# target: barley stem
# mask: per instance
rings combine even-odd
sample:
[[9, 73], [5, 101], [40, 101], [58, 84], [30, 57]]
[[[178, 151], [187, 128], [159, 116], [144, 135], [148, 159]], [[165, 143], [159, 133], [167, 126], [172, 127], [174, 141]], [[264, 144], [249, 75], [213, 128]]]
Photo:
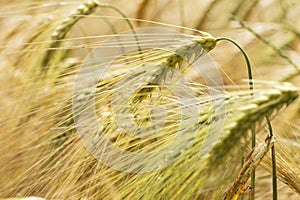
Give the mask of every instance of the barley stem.
[[[222, 38], [217, 38], [217, 41], [219, 41], [223, 40], [228, 41], [235, 45], [242, 53], [245, 59], [247, 66], [248, 75], [249, 81], [249, 87], [251, 96], [253, 96], [253, 83], [252, 79], [253, 79], [251, 67], [250, 61], [245, 51], [244, 50], [238, 43], [231, 39], [226, 37], [220, 37]], [[252, 190], [251, 195], [252, 195], [252, 199], [254, 199], [255, 191], [255, 171], [254, 169], [251, 175], [251, 186]], [[252, 130], [252, 134], [251, 147], [253, 148], [255, 147], [256, 139], [256, 133], [254, 127]]]
[[134, 35], [135, 41], [136, 39], [138, 49], [141, 56], [141, 59], [143, 59], [142, 54], [142, 50], [140, 46], [138, 37], [134, 28], [132, 24], [126, 15], [119, 9], [115, 6], [110, 4], [104, 4], [97, 2], [97, 5], [100, 7], [105, 7], [110, 8], [114, 10], [122, 16], [125, 21], [126, 21], [129, 26], [131, 30]]
[[[273, 196], [273, 200], [277, 200], [277, 180], [276, 163], [275, 148], [274, 144], [271, 149], [272, 165], [272, 184]], [[270, 120], [269, 121], [269, 117], [266, 117], [267, 122], [269, 130], [270, 136], [271, 137], [273, 137], [273, 132]]]
[[[234, 19], [237, 20], [243, 28], [245, 28], [257, 37], [257, 38], [270, 47], [281, 57], [287, 60], [289, 64], [290, 64], [299, 72], [300, 69], [299, 68], [285, 53], [276, 47], [270, 42], [261, 36], [249, 27], [244, 23], [236, 18]], [[274, 145], [271, 149], [272, 159], [272, 179], [273, 195], [273, 199], [276, 200], [277, 200], [277, 182], [276, 165], [275, 148]], [[269, 119], [266, 115], [266, 119], [267, 121], [270, 134], [271, 138], [273, 136], [272, 127]]]
[[224, 40], [222, 41], [228, 41], [235, 45], [242, 53], [245, 59], [247, 66], [248, 75], [249, 81], [249, 88], [251, 92], [251, 95], [253, 95], [253, 88], [252, 73], [250, 61], [246, 53], [242, 47], [236, 42], [230, 38], [224, 37], [220, 37], [216, 39], [216, 42]]

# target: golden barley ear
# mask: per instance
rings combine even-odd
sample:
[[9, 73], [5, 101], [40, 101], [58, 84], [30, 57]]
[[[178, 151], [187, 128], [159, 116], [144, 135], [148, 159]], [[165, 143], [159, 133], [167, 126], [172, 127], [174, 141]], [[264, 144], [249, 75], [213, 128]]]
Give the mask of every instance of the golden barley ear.
[[223, 199], [224, 200], [229, 200], [238, 199], [238, 197], [248, 189], [252, 190], [248, 186], [247, 188], [246, 183], [251, 175], [251, 174], [264, 158], [268, 152], [274, 144], [275, 141], [273, 137], [270, 137], [266, 139], [265, 143], [261, 143], [257, 146], [251, 150], [251, 151], [247, 157], [245, 162], [240, 172], [238, 177], [230, 188], [226, 193]]
[[51, 39], [52, 41], [49, 45], [49, 49], [43, 59], [42, 64], [42, 73], [46, 73], [46, 72], [51, 66], [55, 66], [64, 56], [64, 55], [61, 51], [57, 51], [63, 44], [63, 40], [67, 37], [73, 27], [78, 21], [84, 17], [84, 16], [89, 15], [95, 11], [99, 4], [96, 0], [88, 0], [79, 6], [76, 10], [71, 13], [69, 17], [65, 18], [62, 22], [54, 31], [51, 35]]
[[226, 158], [226, 156], [230, 155], [230, 148], [237, 148], [238, 141], [243, 137], [247, 136], [247, 131], [244, 130], [250, 130], [254, 126], [263, 120], [265, 116], [269, 116], [275, 111], [281, 108], [286, 105], [288, 105], [296, 99], [298, 98], [299, 94], [297, 88], [289, 84], [284, 84], [273, 87], [274, 89], [264, 92], [264, 94], [254, 94], [253, 100], [250, 97], [248, 104], [244, 106], [239, 108], [239, 115], [232, 117], [233, 121], [232, 123], [225, 124], [224, 133], [221, 137], [219, 142], [215, 145], [209, 157], [209, 165], [214, 169], [219, 167], [217, 166], [222, 166], [221, 164]]

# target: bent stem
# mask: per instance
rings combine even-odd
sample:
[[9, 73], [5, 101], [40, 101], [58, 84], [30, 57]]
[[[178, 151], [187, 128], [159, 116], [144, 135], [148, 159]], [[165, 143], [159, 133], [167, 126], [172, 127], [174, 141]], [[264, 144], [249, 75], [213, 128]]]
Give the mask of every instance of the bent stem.
[[[254, 92], [253, 91], [254, 88], [252, 79], [253, 79], [251, 67], [250, 61], [246, 53], [242, 47], [236, 42], [230, 38], [225, 37], [221, 37], [216, 39], [216, 42], [221, 41], [228, 41], [236, 46], [242, 53], [245, 59], [247, 67], [249, 82], [250, 95], [253, 96]], [[254, 199], [255, 195], [255, 171], [254, 169], [251, 175], [251, 188], [252, 190], [251, 195], [251, 199]], [[255, 127], [253, 127], [251, 131], [252, 135], [251, 142], [251, 147], [254, 148], [256, 144], [256, 136]], [[242, 161], [243, 159], [243, 154], [242, 156]], [[243, 162], [242, 163], [243, 165]]]
[[136, 32], [132, 24], [129, 19], [120, 9], [115, 6], [111, 4], [100, 3], [97, 1], [95, 1], [99, 7], [108, 8], [110, 8], [114, 10], [122, 16], [125, 21], [126, 21], [130, 28], [135, 38], [138, 49], [139, 52], [141, 56], [141, 60], [143, 60], [142, 54], [142, 50], [140, 46], [139, 40]]
[[[270, 42], [258, 34], [244, 23], [240, 20], [239, 20], [234, 16], [233, 15], [233, 19], [237, 20], [243, 28], [247, 29], [249, 31], [253, 34], [261, 41], [270, 47], [281, 57], [287, 60], [288, 63], [292, 65], [295, 69], [295, 72], [294, 72], [287, 77], [284, 78], [288, 79], [294, 77], [295, 74], [298, 74], [300, 69], [299, 69], [298, 65], [293, 62], [285, 53], [276, 47]], [[272, 146], [271, 150], [272, 164], [272, 184], [273, 196], [273, 200], [277, 200], [277, 181], [276, 166], [275, 147], [276, 146]], [[266, 118], [269, 130], [270, 136], [271, 137], [273, 137], [272, 125], [267, 115]], [[252, 199], [254, 199], [254, 195], [253, 193]], [[252, 136], [252, 143], [254, 138]], [[255, 175], [253, 175], [254, 177], [255, 179]]]
[[244, 49], [236, 42], [232, 39], [227, 37], [220, 37], [216, 39], [216, 42], [221, 41], [227, 41], [233, 44], [240, 50], [244, 57], [246, 62], [248, 74], [249, 82], [249, 88], [251, 92], [251, 95], [253, 95], [253, 83], [252, 78], [253, 80], [251, 66], [250, 61]]

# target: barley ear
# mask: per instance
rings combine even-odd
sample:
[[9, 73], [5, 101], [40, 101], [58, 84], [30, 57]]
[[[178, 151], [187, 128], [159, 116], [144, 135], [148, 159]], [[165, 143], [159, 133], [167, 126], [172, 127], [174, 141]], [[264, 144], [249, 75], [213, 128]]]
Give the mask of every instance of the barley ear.
[[237, 112], [241, 113], [232, 119], [235, 119], [231, 123], [225, 124], [224, 130], [224, 134], [220, 137], [220, 141], [216, 143], [209, 157], [209, 162], [212, 169], [218, 166], [222, 166], [222, 163], [226, 157], [232, 151], [228, 147], [234, 148], [241, 138], [246, 137], [248, 133], [244, 130], [249, 130], [263, 120], [265, 116], [270, 116], [273, 112], [294, 101], [299, 95], [297, 88], [288, 84], [283, 84], [274, 87], [274, 89], [264, 92], [264, 95], [255, 95], [250, 100], [249, 104], [244, 106], [240, 107]]
[[252, 149], [252, 150], [247, 157], [245, 162], [240, 172], [238, 177], [230, 188], [226, 193], [223, 198], [223, 200], [227, 200], [238, 199], [238, 198], [246, 189], [250, 188], [246, 186], [245, 185], [252, 173], [255, 169], [260, 163], [265, 156], [267, 154], [271, 147], [273, 147], [275, 141], [273, 137], [269, 137], [265, 142], [266, 143], [260, 143], [259, 145]]
[[51, 37], [52, 42], [50, 43], [49, 48], [50, 49], [46, 54], [43, 59], [42, 64], [42, 73], [46, 73], [50, 66], [56, 64], [62, 59], [63, 55], [61, 51], [57, 51], [56, 49], [62, 46], [63, 42], [63, 38], [64, 40], [70, 32], [74, 25], [81, 19], [85, 16], [90, 14], [94, 12], [98, 5], [97, 1], [93, 0], [91, 0], [84, 3], [77, 8], [70, 16], [63, 20], [63, 21], [55, 30], [52, 34]]

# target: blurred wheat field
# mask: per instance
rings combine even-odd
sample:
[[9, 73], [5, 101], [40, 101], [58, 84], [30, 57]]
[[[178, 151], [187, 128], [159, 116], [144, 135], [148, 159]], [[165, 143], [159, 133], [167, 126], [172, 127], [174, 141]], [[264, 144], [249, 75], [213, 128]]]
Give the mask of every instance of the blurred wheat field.
[[[237, 199], [237, 196], [226, 196], [239, 178], [244, 181], [236, 192], [243, 196], [238, 199], [251, 199], [252, 190], [248, 188], [250, 181], [246, 176], [252, 172], [241, 173], [242, 170], [256, 169], [255, 199], [273, 199], [270, 149], [273, 144], [276, 150], [278, 186], [278, 199], [300, 199], [300, 121], [298, 96], [300, 65], [300, 27], [299, 14], [300, 3], [296, 0], [268, 0], [252, 1], [235, 0], [187, 1], [153, 0], [126, 1], [112, 0], [103, 1], [67, 0], [39, 0], [11, 1], [1, 0], [0, 5], [0, 82], [1, 101], [0, 124], [0, 198], [15, 198], [38, 197], [48, 199], [223, 199]], [[216, 37], [230, 37], [239, 43], [246, 51], [251, 61], [254, 80], [254, 95], [250, 96], [246, 64], [240, 51], [231, 44], [221, 41], [207, 52], [217, 65], [224, 87], [221, 93], [225, 96], [226, 107], [219, 110], [213, 106], [218, 97], [211, 98], [209, 91], [215, 89], [206, 82], [192, 69], [186, 72], [187, 65], [180, 71], [192, 83], [190, 88], [196, 95], [196, 101], [191, 108], [199, 107], [199, 119], [186, 119], [189, 126], [185, 129], [191, 132], [178, 140], [180, 144], [193, 139], [189, 147], [178, 155], [172, 154], [174, 161], [160, 169], [144, 173], [130, 173], [114, 169], [100, 162], [82, 142], [75, 123], [77, 118], [72, 106], [79, 68], [93, 49], [98, 47], [105, 40], [116, 34], [126, 31], [131, 31], [131, 25], [135, 28], [149, 27], [166, 28], [187, 35], [202, 36], [197, 30], [208, 32]], [[136, 61], [130, 57], [141, 56], [138, 51], [124, 58], [122, 66], [118, 67], [97, 83], [97, 90], [95, 94], [98, 124], [115, 144], [130, 152], [150, 152], [162, 148], [174, 138], [179, 128], [181, 113], [175, 97], [167, 92], [169, 88], [157, 88], [165, 78], [159, 78], [136, 93], [137, 98], [132, 98], [133, 113], [138, 113], [136, 123], [148, 123], [148, 111], [138, 108], [148, 101], [152, 101], [169, 109], [166, 127], [153, 138], [136, 138], [128, 136], [117, 127], [113, 120], [111, 104], [111, 91], [119, 81], [139, 82], [147, 79], [144, 69], [134, 68], [144, 62], [162, 63], [170, 56], [169, 51], [156, 50], [142, 53], [143, 59]], [[205, 136], [210, 130], [209, 125], [220, 123], [219, 116], [224, 116], [222, 133], [211, 152], [204, 158], [199, 158], [199, 150], [204, 141]], [[186, 44], [178, 39], [178, 44], [168, 44], [169, 40], [157, 40], [157, 35], [150, 38], [149, 43], [154, 44], [161, 42], [171, 49]], [[111, 153], [110, 157], [126, 164], [125, 169], [144, 168], [126, 163], [126, 158], [121, 158]], [[266, 115], [271, 118], [275, 138], [270, 138], [265, 119]], [[257, 137], [257, 147], [251, 152], [251, 132], [255, 129]], [[204, 58], [200, 62], [199, 68], [209, 71], [211, 63]], [[132, 39], [124, 42], [124, 46], [142, 44], [147, 41]], [[174, 66], [179, 68], [183, 63], [179, 57]], [[117, 86], [120, 91], [126, 91], [126, 86]], [[160, 113], [155, 113], [154, 117], [160, 119]], [[90, 65], [92, 71], [98, 66]], [[244, 169], [241, 163], [242, 158], [245, 162]], [[153, 68], [154, 76], [157, 69]], [[184, 89], [180, 90], [184, 95]], [[121, 108], [121, 112], [127, 109]]]

